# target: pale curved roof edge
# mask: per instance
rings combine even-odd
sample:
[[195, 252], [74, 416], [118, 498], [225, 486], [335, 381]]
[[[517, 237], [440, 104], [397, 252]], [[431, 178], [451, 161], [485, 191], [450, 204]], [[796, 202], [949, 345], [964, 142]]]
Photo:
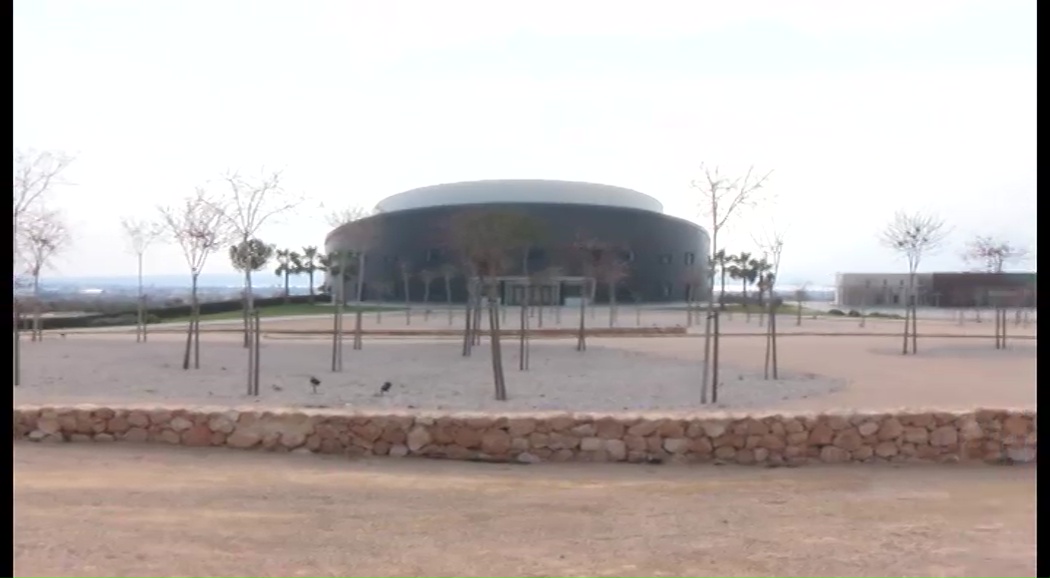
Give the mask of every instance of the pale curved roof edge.
[[511, 203], [580, 204], [641, 210], [663, 214], [664, 209], [662, 203], [653, 197], [627, 188], [584, 182], [553, 180], [525, 179], [501, 180], [497, 179], [459, 182], [434, 185], [413, 189], [387, 197], [376, 204], [376, 211], [386, 213], [408, 210], [457, 205]]

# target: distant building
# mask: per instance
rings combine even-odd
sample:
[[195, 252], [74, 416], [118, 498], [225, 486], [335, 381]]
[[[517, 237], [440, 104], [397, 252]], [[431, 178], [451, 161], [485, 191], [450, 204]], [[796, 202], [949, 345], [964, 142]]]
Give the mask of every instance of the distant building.
[[[559, 270], [555, 277], [529, 282], [538, 292], [538, 303], [564, 303], [567, 298], [579, 297], [582, 265], [570, 249], [581, 232], [616, 249], [630, 274], [616, 286], [616, 301], [669, 302], [685, 300], [688, 295], [706, 295], [709, 241], [707, 232], [694, 223], [665, 214], [661, 202], [642, 193], [618, 187], [586, 183], [538, 180], [490, 180], [437, 185], [396, 194], [378, 202], [376, 215], [337, 227], [326, 236], [325, 252], [354, 251], [354, 240], [367, 230], [375, 243], [366, 256], [363, 290], [365, 300], [406, 299], [403, 271], [407, 272], [409, 299], [420, 299], [427, 291], [425, 279], [446, 267], [456, 267], [456, 273], [449, 284], [450, 295], [445, 295], [445, 283], [439, 280], [430, 284], [429, 297], [435, 301], [466, 302], [467, 284], [461, 257], [448, 242], [449, 228], [454, 216], [468, 210], [509, 211], [530, 217], [544, 228], [544, 238], [525, 255], [511, 260], [505, 277], [499, 280], [498, 291], [503, 302], [513, 304], [522, 298], [523, 274]], [[598, 302], [610, 301], [608, 282], [597, 284], [595, 297]]]
[[[1011, 307], [1036, 307], [1036, 273], [1003, 273], [962, 272], [958, 273], [916, 273], [915, 298], [919, 307], [989, 307], [998, 303]], [[836, 277], [836, 304], [843, 307], [888, 307], [903, 306], [908, 300], [908, 273], [838, 273]]]

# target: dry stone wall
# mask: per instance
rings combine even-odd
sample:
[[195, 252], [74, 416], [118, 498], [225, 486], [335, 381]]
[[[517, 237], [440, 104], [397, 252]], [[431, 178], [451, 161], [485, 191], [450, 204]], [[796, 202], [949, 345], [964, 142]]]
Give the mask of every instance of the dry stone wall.
[[486, 415], [372, 414], [318, 412], [193, 409], [144, 409], [77, 406], [72, 408], [26, 407], [14, 409], [14, 438], [42, 442], [148, 442], [190, 446], [221, 446], [282, 452], [309, 452], [358, 456], [404, 456], [525, 462], [581, 462], [690, 463], [712, 462], [769, 465], [794, 465], [818, 462], [936, 461], [1035, 461], [1037, 438], [1036, 411], [982, 410], [964, 413], [916, 413], [789, 416], [781, 415], [713, 418], [639, 417], [570, 414], [499, 417]]

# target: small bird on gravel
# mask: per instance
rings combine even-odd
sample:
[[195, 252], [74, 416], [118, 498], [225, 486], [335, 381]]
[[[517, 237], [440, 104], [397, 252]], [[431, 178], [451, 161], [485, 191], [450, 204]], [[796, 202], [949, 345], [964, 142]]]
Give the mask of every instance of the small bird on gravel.
[[313, 391], [314, 395], [315, 394], [317, 393], [317, 389], [321, 382], [317, 377], [311, 376], [309, 379], [309, 383], [311, 384]]
[[283, 390], [284, 389], [275, 384], [272, 384], [272, 388], [274, 391], [278, 391], [278, 392]]
[[385, 382], [384, 382], [380, 388], [380, 394], [385, 393], [389, 391], [392, 387], [392, 386], [391, 382], [387, 381]]

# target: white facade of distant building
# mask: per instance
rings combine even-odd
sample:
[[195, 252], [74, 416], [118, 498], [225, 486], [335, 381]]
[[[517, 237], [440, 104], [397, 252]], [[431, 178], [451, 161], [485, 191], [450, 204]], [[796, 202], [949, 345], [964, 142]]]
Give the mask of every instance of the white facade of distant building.
[[[836, 305], [844, 307], [887, 307], [904, 306], [908, 301], [908, 284], [909, 274], [905, 273], [836, 273], [835, 300]], [[918, 306], [935, 305], [930, 299], [930, 289], [932, 285], [932, 273], [917, 273], [915, 281], [916, 302]]]

